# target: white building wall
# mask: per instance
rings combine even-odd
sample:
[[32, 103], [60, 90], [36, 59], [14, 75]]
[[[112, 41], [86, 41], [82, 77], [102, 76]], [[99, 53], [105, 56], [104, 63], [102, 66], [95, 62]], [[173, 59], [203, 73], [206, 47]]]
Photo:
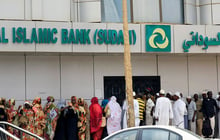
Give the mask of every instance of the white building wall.
[[84, 55], [80, 56], [61, 56], [61, 75], [60, 73], [61, 81], [61, 98], [68, 99], [70, 99], [70, 97], [76, 95], [77, 97], [81, 97], [86, 99], [90, 99], [92, 98], [94, 94], [94, 90], [93, 63], [93, 56], [89, 56]]
[[24, 11], [25, 13], [24, 8], [25, 10], [24, 4], [24, 0], [0, 0], [0, 19], [16, 19], [20, 20], [24, 19]]
[[104, 89], [103, 90], [104, 85], [103, 76], [123, 76], [124, 74], [124, 62], [123, 57], [122, 55], [118, 56], [116, 55], [114, 56], [95, 56], [94, 59], [94, 76], [95, 82], [94, 80], [95, 88], [95, 93], [94, 95], [100, 98], [104, 98], [104, 93], [103, 95]]
[[59, 56], [27, 56], [26, 59], [26, 99], [33, 99], [38, 96], [42, 98], [42, 99], [46, 99], [47, 97], [52, 95], [56, 99], [60, 98], [60, 69]]
[[164, 56], [162, 55], [158, 57], [158, 74], [161, 78], [161, 88], [167, 91], [174, 93], [177, 91], [182, 92], [186, 97], [188, 94], [188, 87], [187, 68], [187, 57], [185, 56]]
[[189, 80], [189, 93], [192, 94], [200, 92], [205, 89], [212, 90], [215, 95], [217, 92], [217, 80], [218, 75], [217, 74], [217, 70], [216, 57], [214, 56], [194, 55], [188, 57], [188, 64], [189, 74], [188, 72]]
[[157, 57], [154, 55], [132, 55], [131, 58], [132, 68], [132, 72], [133, 76], [156, 76], [158, 75], [157, 64]]
[[0, 86], [0, 97], [3, 97], [7, 99], [12, 98], [16, 99], [17, 100], [24, 100], [25, 98], [25, 58], [24, 56], [12, 55], [1, 55], [0, 58]]

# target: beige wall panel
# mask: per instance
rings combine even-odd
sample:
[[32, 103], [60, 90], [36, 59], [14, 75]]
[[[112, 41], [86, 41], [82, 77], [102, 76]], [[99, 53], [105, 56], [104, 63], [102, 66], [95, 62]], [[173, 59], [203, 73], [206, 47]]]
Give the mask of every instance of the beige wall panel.
[[93, 98], [93, 81], [94, 83], [93, 76], [93, 57], [91, 56], [62, 56], [61, 59], [61, 97], [66, 99], [70, 99], [72, 95], [73, 96], [81, 97], [87, 99], [91, 99], [92, 96]]
[[59, 56], [27, 56], [26, 59], [26, 77], [27, 95], [27, 99], [32, 99], [36, 97], [37, 96], [42, 97], [40, 98], [45, 99], [49, 96], [54, 96], [55, 100], [56, 99], [60, 98], [60, 71]]
[[184, 96], [187, 96], [188, 94], [187, 81], [187, 60], [186, 56], [159, 56], [158, 59], [158, 74], [161, 78], [161, 88], [165, 90], [166, 92], [170, 91], [170, 92], [174, 93], [177, 91], [182, 92]]
[[157, 74], [157, 68], [156, 57], [155, 55], [143, 56], [145, 55], [141, 56], [133, 55], [131, 56], [132, 68], [132, 72], [133, 76], [156, 76]]
[[95, 56], [94, 61], [94, 69], [95, 87], [95, 96], [96, 96], [103, 99], [104, 97], [104, 88], [103, 90], [104, 84], [104, 80], [103, 82], [104, 76], [123, 76], [124, 74], [124, 63], [123, 56]]
[[217, 91], [217, 74], [216, 61], [216, 57], [214, 56], [200, 56], [196, 55], [194, 56], [189, 56], [189, 92], [190, 94], [194, 94], [196, 92], [200, 92], [205, 89], [212, 90], [215, 95]]
[[0, 19], [11, 19], [24, 20], [24, 8], [25, 10], [24, 4], [24, 0], [0, 0]]
[[42, 14], [43, 20], [62, 21], [70, 21], [70, 0], [42, 0]]
[[6, 98], [6, 99], [13, 98], [17, 100], [24, 100], [25, 98], [25, 60], [24, 56], [0, 56], [0, 96]]

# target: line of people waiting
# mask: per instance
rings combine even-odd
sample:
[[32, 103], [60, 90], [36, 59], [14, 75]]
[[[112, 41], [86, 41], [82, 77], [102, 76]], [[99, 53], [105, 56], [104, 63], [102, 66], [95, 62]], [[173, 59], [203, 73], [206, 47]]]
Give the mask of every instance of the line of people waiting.
[[[119, 105], [115, 96], [113, 96], [109, 99], [104, 99], [100, 105], [97, 97], [92, 97], [90, 107], [83, 98], [77, 99], [76, 95], [71, 97], [71, 101], [66, 104], [66, 101], [62, 99], [55, 106], [53, 96], [48, 96], [46, 105], [42, 108], [41, 97], [36, 97], [32, 102], [26, 101], [16, 109], [14, 99], [9, 99], [7, 102], [4, 98], [0, 98], [0, 121], [7, 121], [38, 135], [46, 140], [73, 140], [99, 140], [121, 129], [127, 128], [128, 114], [128, 104], [126, 98], [122, 107]], [[167, 93], [163, 90], [160, 90], [160, 92], [154, 95], [149, 93], [145, 94], [133, 92], [134, 101], [134, 106], [135, 126], [150, 125], [173, 125], [182, 128], [188, 129], [202, 136], [202, 127], [204, 118], [209, 118], [213, 129], [211, 137], [219, 137], [219, 121], [220, 115], [218, 112], [220, 105], [220, 96], [218, 96], [216, 100], [212, 98], [212, 92], [208, 91], [202, 93], [202, 100], [197, 93], [193, 97], [187, 96], [185, 101], [180, 92], [175, 92], [175, 94]], [[9, 132], [19, 137], [21, 136], [25, 140], [30, 140], [35, 139], [30, 136], [24, 134], [20, 134], [15, 130], [7, 126]]]

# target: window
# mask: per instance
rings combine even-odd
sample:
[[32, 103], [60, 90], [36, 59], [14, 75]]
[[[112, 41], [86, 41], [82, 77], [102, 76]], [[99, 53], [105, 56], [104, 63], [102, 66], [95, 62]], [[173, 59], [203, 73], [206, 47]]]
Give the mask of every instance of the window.
[[183, 11], [184, 5], [183, 0], [161, 0], [162, 14], [162, 21], [160, 22], [169, 23], [183, 23], [184, 21], [184, 9]]
[[138, 130], [129, 130], [131, 131], [122, 132], [118, 134], [113, 136], [114, 137], [112, 137], [107, 140], [135, 140], [138, 132]]
[[[177, 23], [181, 24], [184, 23], [184, 1], [182, 0], [127, 0], [128, 14], [128, 20], [130, 23], [132, 18], [134, 21], [131, 22], [152, 22], [171, 23]], [[122, 0], [101, 0], [101, 14], [102, 22], [122, 22], [123, 13], [122, 12]], [[131, 11], [129, 6], [133, 6], [133, 10]]]
[[[123, 18], [122, 5], [122, 0], [101, 0], [101, 18], [102, 22], [123, 22]], [[128, 19], [129, 23], [131, 18], [130, 13], [130, 0], [127, 0]]]
[[142, 136], [142, 140], [181, 140], [181, 136], [172, 132], [166, 130], [158, 129], [145, 129], [144, 131], [143, 129]]

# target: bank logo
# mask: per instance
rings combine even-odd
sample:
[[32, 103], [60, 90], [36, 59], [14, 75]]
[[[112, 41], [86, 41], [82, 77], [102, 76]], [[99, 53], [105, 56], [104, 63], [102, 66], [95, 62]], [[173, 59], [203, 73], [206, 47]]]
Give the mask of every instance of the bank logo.
[[170, 52], [171, 50], [171, 35], [170, 26], [168, 25], [146, 25], [146, 51], [149, 52]]

